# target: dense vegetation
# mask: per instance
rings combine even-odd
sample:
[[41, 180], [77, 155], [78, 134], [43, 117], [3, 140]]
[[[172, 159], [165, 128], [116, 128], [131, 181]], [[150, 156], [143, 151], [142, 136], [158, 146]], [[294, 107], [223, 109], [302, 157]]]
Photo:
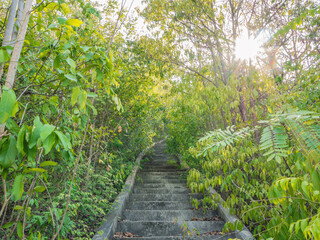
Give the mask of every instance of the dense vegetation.
[[[0, 170], [2, 186], [0, 192], [0, 239], [90, 239], [99, 223], [106, 214], [132, 168], [135, 157], [156, 138], [167, 136], [167, 145], [170, 152], [179, 156], [184, 166], [189, 168], [188, 184], [192, 191], [206, 193], [211, 187], [219, 192], [225, 203], [249, 228], [258, 239], [320, 239], [320, 128], [319, 124], [320, 94], [320, 10], [318, 2], [309, 0], [275, 1], [227, 0], [223, 1], [189, 0], [147, 0], [144, 8], [139, 14], [148, 30], [146, 34], [140, 34], [138, 30], [142, 27], [127, 11], [128, 1], [107, 1], [102, 5], [86, 0], [55, 1], [5, 0], [0, 3], [0, 71], [1, 85], [0, 118]], [[235, 54], [239, 36], [247, 31], [254, 35], [267, 32], [262, 51], [255, 58], [243, 59]], [[215, 207], [219, 197], [208, 195], [200, 202], [207, 207]]]

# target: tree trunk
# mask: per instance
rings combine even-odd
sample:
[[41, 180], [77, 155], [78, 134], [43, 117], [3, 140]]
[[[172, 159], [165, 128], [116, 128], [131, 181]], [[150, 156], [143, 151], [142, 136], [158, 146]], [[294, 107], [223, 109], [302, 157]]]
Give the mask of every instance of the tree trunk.
[[[12, 0], [12, 2], [10, 6], [10, 9], [8, 17], [7, 24], [5, 30], [4, 37], [2, 43], [3, 48], [5, 46], [11, 45], [11, 39], [14, 26], [18, 2], [20, 0]], [[0, 67], [0, 78], [1, 80], [4, 70], [4, 64], [1, 64]], [[0, 91], [0, 95], [1, 97], [1, 93]]]
[[[23, 9], [22, 16], [22, 20], [20, 29], [19, 29], [16, 42], [15, 42], [13, 51], [9, 65], [9, 68], [7, 74], [5, 86], [9, 88], [12, 88], [14, 84], [16, 72], [19, 60], [26, 34], [28, 26], [32, 5], [33, 0], [26, 0], [25, 8]], [[10, 37], [13, 34], [11, 33]]]
[[13, 46], [13, 44], [14, 44], [17, 37], [18, 31], [20, 28], [20, 27], [22, 16], [24, 5], [24, 0], [19, 0], [17, 14], [16, 20], [14, 26], [13, 32], [12, 33], [11, 42], [11, 46]]

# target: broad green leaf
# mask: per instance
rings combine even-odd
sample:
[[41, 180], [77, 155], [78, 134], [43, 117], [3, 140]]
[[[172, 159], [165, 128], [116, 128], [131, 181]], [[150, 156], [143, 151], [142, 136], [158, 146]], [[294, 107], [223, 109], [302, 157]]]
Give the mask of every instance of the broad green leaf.
[[51, 166], [56, 166], [57, 164], [57, 162], [51, 161], [45, 161], [41, 163], [40, 166], [40, 167]]
[[26, 126], [24, 124], [23, 127], [20, 129], [17, 140], [17, 148], [18, 152], [24, 155], [25, 154], [24, 147], [24, 143], [26, 130]]
[[60, 67], [61, 59], [59, 55], [54, 59], [53, 63], [53, 67], [56, 69]]
[[58, 17], [57, 19], [59, 24], [65, 24], [67, 20], [65, 17]]
[[71, 11], [69, 7], [66, 3], [61, 3], [63, 4], [60, 4], [61, 9], [62, 9], [64, 14], [66, 15], [70, 13]]
[[56, 127], [52, 125], [46, 124], [42, 126], [40, 133], [40, 137], [42, 141], [42, 142], [54, 131]]
[[71, 101], [71, 105], [74, 106], [78, 98], [80, 93], [80, 89], [78, 85], [76, 88], [75, 86], [72, 90]]
[[26, 170], [26, 173], [33, 172], [35, 172], [44, 173], [46, 170], [42, 168], [30, 168]]
[[2, 124], [6, 122], [9, 117], [14, 117], [18, 110], [19, 110], [18, 105], [16, 98], [16, 96], [13, 90], [6, 87], [3, 87], [2, 91], [2, 95], [0, 105], [0, 124]]
[[12, 190], [12, 194], [13, 194], [15, 198], [15, 202], [16, 201], [20, 200], [24, 191], [24, 187], [23, 178], [24, 176], [20, 174], [15, 177]]
[[95, 93], [89, 92], [87, 92], [87, 97], [93, 97], [94, 98], [99, 96]]
[[68, 19], [66, 22], [66, 24], [71, 26], [78, 27], [82, 25], [83, 23], [81, 20], [77, 19]]
[[43, 125], [40, 120], [39, 116], [36, 116], [33, 122], [33, 128], [30, 139], [29, 144], [29, 149], [32, 149], [36, 144], [40, 136], [41, 128], [42, 130]]
[[20, 239], [23, 237], [23, 226], [21, 222], [19, 221], [17, 224], [17, 234]]
[[0, 164], [4, 169], [11, 167], [15, 160], [17, 152], [16, 145], [16, 140], [14, 136], [12, 135], [10, 135], [8, 140], [3, 146], [0, 153]]
[[49, 98], [49, 103], [54, 106], [58, 106], [59, 98], [58, 96], [53, 96]]
[[46, 188], [43, 186], [36, 186], [34, 189], [35, 191], [41, 193], [41, 192], [45, 191]]
[[71, 74], [65, 74], [65, 77], [72, 81], [77, 82], [77, 77], [75, 75]]
[[68, 59], [66, 60], [70, 67], [74, 70], [76, 68], [76, 64], [74, 60], [70, 58], [66, 58]]
[[54, 145], [57, 143], [57, 139], [55, 134], [50, 134], [45, 140], [43, 143], [43, 146], [45, 150], [45, 155], [49, 153]]
[[19, 205], [16, 205], [14, 208], [14, 210], [20, 210], [24, 209], [24, 207]]
[[4, 229], [5, 229], [9, 228], [15, 224], [15, 222], [10, 222], [5, 224], [1, 227]]
[[64, 148], [67, 150], [71, 149], [71, 144], [68, 138], [61, 132], [56, 130], [55, 132], [60, 140]]
[[10, 59], [10, 57], [6, 49], [0, 49], [0, 64], [3, 63], [8, 62]]
[[320, 190], [320, 175], [317, 169], [314, 169], [311, 175], [311, 178], [313, 186], [316, 190]]
[[87, 95], [86, 91], [83, 90], [79, 95], [78, 104], [79, 102], [79, 109], [81, 110], [85, 110], [86, 105]]

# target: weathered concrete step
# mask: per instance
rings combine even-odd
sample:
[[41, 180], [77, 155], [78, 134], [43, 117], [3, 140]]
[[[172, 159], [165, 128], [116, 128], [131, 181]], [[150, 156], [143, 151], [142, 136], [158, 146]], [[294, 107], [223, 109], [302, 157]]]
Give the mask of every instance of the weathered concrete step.
[[[224, 221], [193, 221], [161, 222], [152, 221], [148, 222], [132, 221], [126, 222], [119, 222], [116, 232], [130, 232], [130, 233], [145, 237], [158, 236], [181, 236], [189, 230], [193, 236], [199, 234], [203, 234], [214, 231], [221, 231], [224, 225]], [[183, 226], [187, 228], [185, 231]]]
[[208, 220], [218, 216], [218, 212], [216, 211], [208, 211], [205, 213], [201, 210], [126, 210], [123, 214], [122, 219], [124, 219], [127, 221], [170, 221], [183, 220], [187, 221], [196, 220]]
[[170, 188], [147, 188], [142, 186], [140, 187], [135, 187], [133, 191], [134, 193], [156, 194], [172, 194], [176, 193], [179, 194], [184, 193], [186, 194], [190, 192], [190, 190], [189, 189], [185, 187], [175, 188], [174, 189]]
[[127, 209], [138, 210], [189, 210], [193, 207], [190, 201], [133, 201], [129, 203]]
[[179, 179], [183, 179], [183, 177], [178, 175], [167, 175], [163, 176], [159, 175], [144, 175], [138, 174], [138, 176], [136, 177], [143, 179], [149, 180], [156, 179], [154, 180], [160, 179], [169, 180], [173, 179], [174, 180]]
[[186, 172], [171, 171], [173, 172], [164, 171], [166, 172], [152, 171], [145, 171], [143, 172], [139, 171], [138, 174], [140, 176], [179, 176], [184, 175], [182, 174]]
[[135, 240], [224, 240], [235, 239], [236, 237], [237, 236], [233, 233], [227, 233], [229, 234], [222, 235], [218, 235], [200, 236], [185, 237], [181, 236], [159, 236], [145, 237], [119, 238], [115, 238], [113, 239], [120, 240], [126, 240], [130, 239]]
[[204, 195], [200, 194], [179, 194], [173, 193], [175, 194], [131, 194], [130, 198], [130, 202], [131, 200], [142, 201], [190, 201], [190, 198], [202, 199]]
[[166, 169], [162, 168], [143, 168], [138, 171], [142, 173], [147, 172], [165, 172], [172, 173], [172, 172], [183, 173], [187, 171], [185, 170], [183, 170], [175, 168]]
[[185, 179], [164, 179], [160, 178], [152, 179], [142, 179], [137, 178], [136, 183], [137, 185], [142, 184], [151, 184], [168, 183], [173, 184], [178, 183], [182, 183], [187, 184], [187, 180]]
[[164, 183], [144, 183], [139, 185], [135, 185], [138, 187], [155, 188], [173, 188], [186, 187], [186, 184], [184, 183], [166, 183], [162, 182]]
[[168, 165], [167, 163], [161, 164], [153, 164], [152, 162], [148, 162], [143, 164], [142, 163], [141, 168], [147, 169], [150, 168], [156, 168], [171, 169], [175, 169], [177, 168], [176, 165]]

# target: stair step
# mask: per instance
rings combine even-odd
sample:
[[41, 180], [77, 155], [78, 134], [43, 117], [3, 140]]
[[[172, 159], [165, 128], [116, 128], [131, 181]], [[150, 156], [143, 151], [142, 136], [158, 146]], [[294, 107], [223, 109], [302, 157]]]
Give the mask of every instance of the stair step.
[[190, 201], [191, 198], [201, 199], [203, 198], [203, 194], [176, 194], [178, 193], [170, 194], [140, 194], [133, 193], [130, 197], [130, 202], [131, 200], [142, 201], [185, 201]]
[[164, 183], [150, 183], [138, 184], [140, 185], [136, 184], [137, 187], [156, 188], [173, 188], [186, 187], [186, 184], [184, 183], [168, 183], [162, 182]]
[[139, 170], [140, 173], [151, 172], [159, 172], [164, 173], [162, 172], [173, 173], [185, 173], [186, 171], [187, 170], [182, 170], [175, 168], [166, 169], [164, 168], [143, 168]]
[[[156, 236], [182, 236], [189, 231], [191, 236], [194, 236], [198, 234], [203, 234], [214, 231], [221, 231], [224, 225], [224, 221], [188, 221], [180, 222], [182, 221], [172, 222], [173, 221], [164, 222], [148, 221], [150, 222], [132, 221], [126, 222], [119, 222], [116, 232], [129, 232], [133, 234], [145, 237]], [[187, 228], [184, 230], [185, 226]]]
[[137, 186], [139, 184], [144, 184], [142, 183], [150, 184], [167, 183], [182, 183], [186, 184], [187, 183], [186, 179], [165, 179], [159, 178], [145, 179], [137, 178], [136, 181]]
[[129, 203], [127, 209], [138, 210], [188, 210], [192, 208], [194, 208], [193, 207], [189, 201], [134, 201]]
[[209, 220], [213, 218], [217, 218], [218, 214], [217, 211], [211, 211], [213, 210], [208, 211], [205, 213], [201, 210], [125, 210], [122, 219], [125, 219], [129, 221], [167, 221], [182, 220], [189, 221], [198, 219], [199, 220]]
[[143, 194], [143, 193], [148, 194], [170, 194], [178, 193], [176, 194], [182, 193], [186, 193], [186, 194], [190, 192], [190, 190], [185, 187], [173, 188], [175, 189], [169, 188], [153, 188], [139, 187], [135, 187], [133, 192]]
[[113, 239], [120, 240], [126, 240], [130, 239], [135, 240], [224, 240], [235, 239], [236, 237], [237, 236], [233, 233], [227, 233], [229, 234], [222, 235], [218, 235], [200, 236], [185, 237], [181, 236], [159, 236], [145, 237], [141, 237], [119, 238], [115, 238]]

